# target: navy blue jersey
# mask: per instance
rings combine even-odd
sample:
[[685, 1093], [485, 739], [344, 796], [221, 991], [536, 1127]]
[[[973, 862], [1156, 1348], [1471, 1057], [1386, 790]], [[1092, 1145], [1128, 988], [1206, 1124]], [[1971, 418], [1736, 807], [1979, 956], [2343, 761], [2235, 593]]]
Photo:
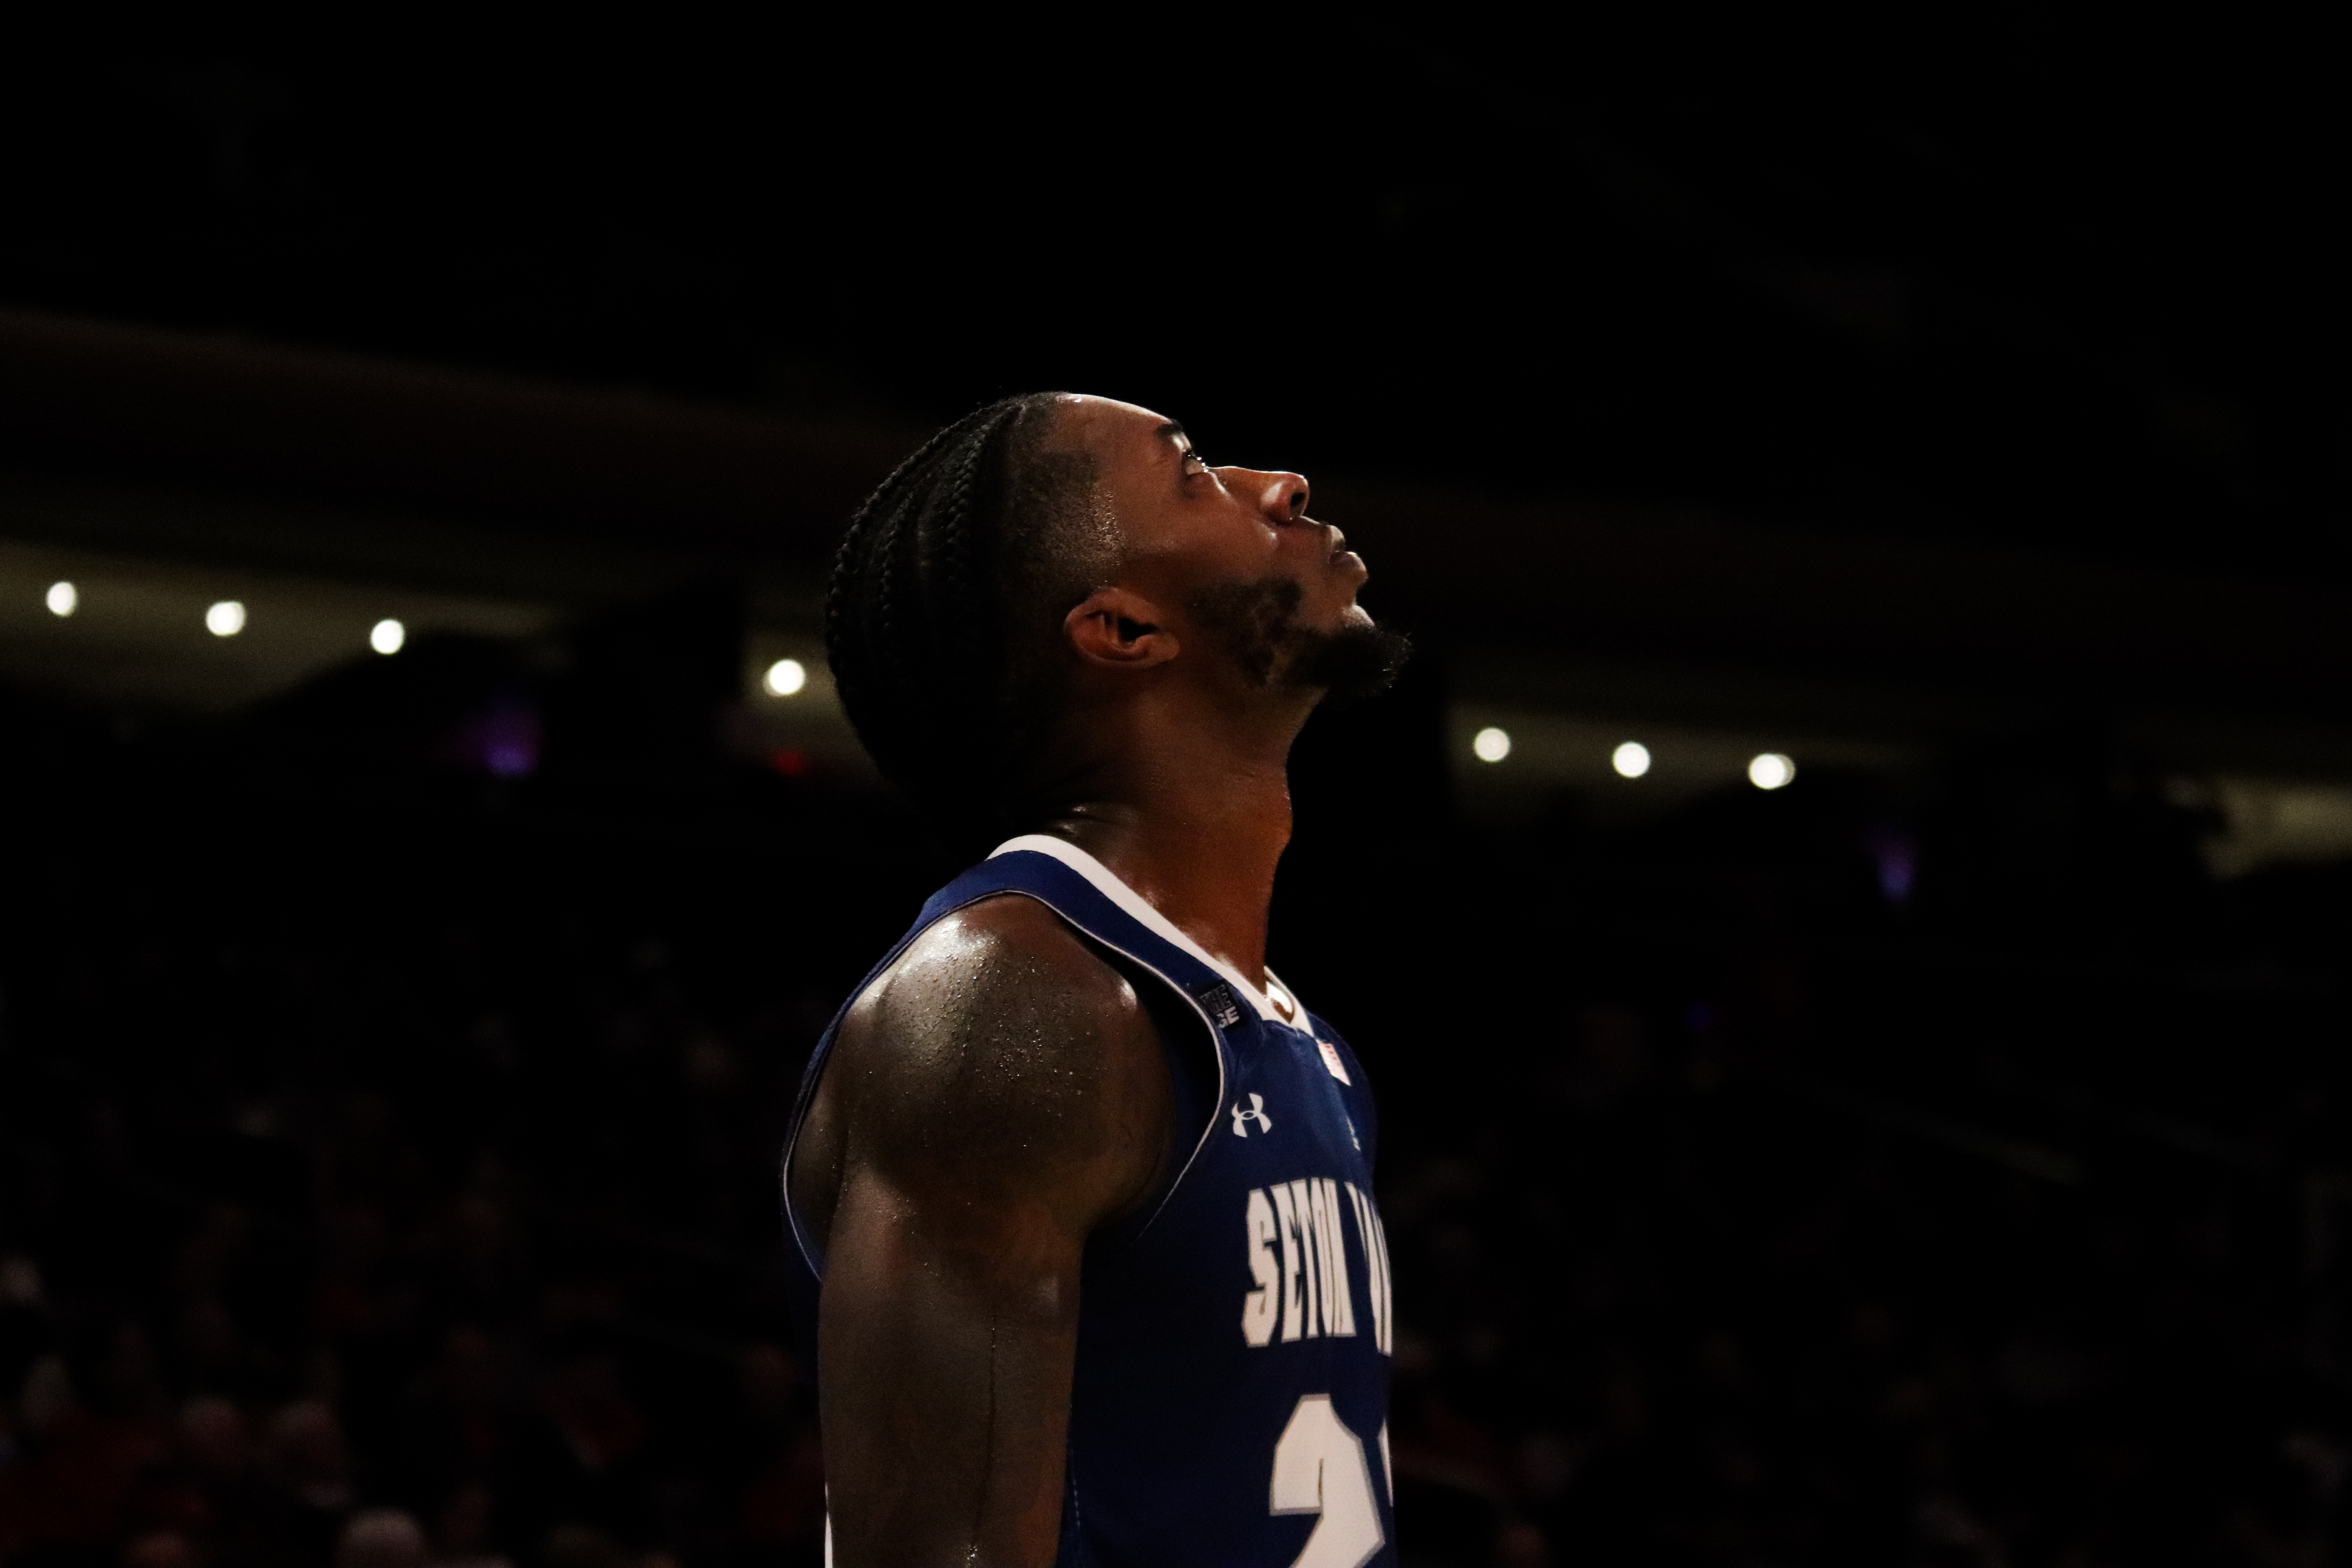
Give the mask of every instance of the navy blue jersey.
[[[1105, 951], [1139, 988], [1165, 986], [1153, 1009], [1172, 1052], [1191, 1052], [1200, 1072], [1176, 1071], [1180, 1100], [1216, 1097], [1185, 1122], [1173, 1178], [1137, 1216], [1092, 1237], [1085, 1252], [1059, 1563], [1064, 1567], [1356, 1568], [1396, 1556], [1386, 1423], [1392, 1331], [1386, 1245], [1371, 1189], [1375, 1116], [1361, 1067], [1342, 1039], [1270, 977], [1262, 990], [1201, 948], [1091, 857], [1057, 838], [1017, 837], [941, 890], [865, 984], [869, 986], [926, 928], [961, 908], [1004, 892], [1034, 898]], [[791, 1210], [798, 1326], [813, 1355], [822, 1254]], [[812, 1058], [792, 1127], [794, 1138], [840, 1025], [838, 1015]]]

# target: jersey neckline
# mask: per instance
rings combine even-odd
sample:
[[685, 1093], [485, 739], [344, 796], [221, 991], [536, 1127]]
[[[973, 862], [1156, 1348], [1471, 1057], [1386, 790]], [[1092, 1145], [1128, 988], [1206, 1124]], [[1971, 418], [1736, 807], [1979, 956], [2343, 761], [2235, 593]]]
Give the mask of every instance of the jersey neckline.
[[[1066, 840], [1040, 833], [1015, 837], [994, 848], [988, 858], [992, 859], [1010, 853], [1033, 852], [1046, 855], [1076, 871], [1113, 903], [1150, 930], [1213, 970], [1244, 997], [1264, 1021], [1310, 1034], [1304, 1005], [1268, 969], [1265, 987], [1252, 984], [1230, 964], [1208, 952], [1089, 853]], [[1293, 1016], [1286, 1017], [1267, 994], [1268, 988], [1278, 991], [1291, 1005]]]

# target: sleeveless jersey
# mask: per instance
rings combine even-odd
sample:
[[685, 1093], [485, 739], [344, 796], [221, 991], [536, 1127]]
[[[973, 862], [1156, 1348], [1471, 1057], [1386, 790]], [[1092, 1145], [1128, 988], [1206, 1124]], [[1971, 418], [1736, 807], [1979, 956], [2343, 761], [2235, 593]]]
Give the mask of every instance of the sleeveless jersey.
[[[1121, 960], [1139, 991], [1154, 977], [1173, 994], [1155, 1016], [1192, 1021], [1166, 1047], [1214, 1055], [1216, 1098], [1197, 1137], [1183, 1124], [1175, 1177], [1135, 1219], [1096, 1234], [1084, 1253], [1059, 1568], [1356, 1568], [1396, 1560], [1386, 1420], [1392, 1335], [1388, 1255], [1371, 1187], [1376, 1121], [1363, 1071], [1345, 1042], [1270, 977], [1262, 991], [1203, 950], [1090, 856], [1062, 840], [1034, 835], [1012, 840], [935, 895], [852, 1002], [929, 925], [982, 899], [1012, 892], [1033, 898]], [[795, 1318], [812, 1357], [824, 1257], [794, 1215], [787, 1185]], [[812, 1056], [791, 1128], [795, 1140], [847, 1005]]]

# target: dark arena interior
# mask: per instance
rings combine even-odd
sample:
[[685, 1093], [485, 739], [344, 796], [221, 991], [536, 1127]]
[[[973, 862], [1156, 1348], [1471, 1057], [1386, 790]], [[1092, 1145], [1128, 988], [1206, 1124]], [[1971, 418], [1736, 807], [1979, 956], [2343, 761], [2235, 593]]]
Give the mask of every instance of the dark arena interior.
[[777, 1157], [796, 1081], [833, 1009], [956, 863], [866, 763], [834, 697], [819, 624], [828, 554], [856, 500], [930, 428], [998, 395], [1066, 385], [1180, 416], [1213, 461], [1300, 468], [1373, 570], [1365, 602], [1419, 647], [1390, 695], [1311, 721], [1293, 764], [1298, 827], [1276, 893], [1272, 963], [1363, 1055], [1384, 1107], [1378, 1188], [1395, 1256], [1394, 1490], [1407, 1566], [2338, 1563], [2352, 1453], [2352, 426], [2341, 209], [2352, 131], [2320, 37], [1989, 10], [1868, 35], [1779, 18], [1662, 36], [1392, 16], [1223, 40], [1173, 17], [1131, 44], [905, 17], [872, 35], [653, 30], [566, 46], [236, 34], [10, 54], [0, 82], [0, 1563], [10, 1568], [812, 1568], [823, 1555], [824, 1463], [782, 1297]]

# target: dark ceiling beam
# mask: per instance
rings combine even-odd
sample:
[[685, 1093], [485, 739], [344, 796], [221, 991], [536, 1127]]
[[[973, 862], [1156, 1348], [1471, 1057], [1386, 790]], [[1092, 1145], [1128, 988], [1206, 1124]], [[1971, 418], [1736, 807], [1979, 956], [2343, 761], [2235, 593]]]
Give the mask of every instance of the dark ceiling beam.
[[[1374, 567], [1370, 603], [1443, 645], [1542, 658], [1625, 658], [1729, 671], [1780, 669], [1823, 678], [2061, 692], [2074, 698], [2341, 721], [2352, 662], [2352, 591], [2324, 584], [2154, 571], [1928, 541], [1808, 534], [1664, 509], [1530, 504], [1340, 479], [1318, 486], [1317, 511], [1345, 525]], [[624, 542], [813, 577], [857, 500], [921, 434], [611, 395], [206, 337], [0, 312], [0, 447], [16, 462], [301, 496], [325, 502], [392, 502], [490, 534]]]
[[408, 507], [467, 517], [491, 529], [668, 542], [748, 558], [813, 553], [912, 438], [864, 425], [837, 426], [205, 336], [0, 310], [0, 452], [43, 468], [99, 467], [111, 473], [334, 502]]

